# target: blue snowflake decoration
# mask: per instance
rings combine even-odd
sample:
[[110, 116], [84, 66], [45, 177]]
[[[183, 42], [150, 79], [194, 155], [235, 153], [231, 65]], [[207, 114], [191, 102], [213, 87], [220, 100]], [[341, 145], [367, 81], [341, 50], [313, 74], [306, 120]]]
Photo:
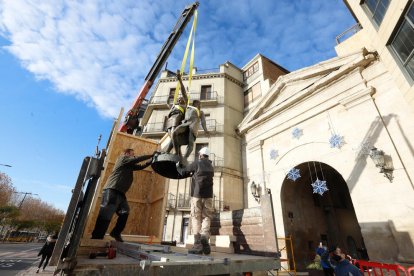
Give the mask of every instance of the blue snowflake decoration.
[[338, 148], [338, 149], [342, 147], [345, 142], [344, 141], [344, 137], [336, 134], [333, 134], [329, 140], [329, 141], [331, 148]]
[[303, 134], [303, 130], [296, 127], [292, 130], [292, 134], [293, 138], [299, 139]]
[[299, 178], [301, 177], [300, 172], [300, 170], [295, 168], [291, 168], [293, 169], [290, 169], [287, 175], [287, 178], [292, 180], [295, 181]]
[[321, 196], [328, 190], [327, 186], [326, 181], [322, 181], [317, 178], [317, 180], [313, 183], [311, 184], [313, 188], [313, 193], [317, 193], [321, 195]]
[[270, 159], [272, 160], [276, 160], [276, 159], [279, 155], [277, 150], [273, 149], [271, 150], [270, 151]]

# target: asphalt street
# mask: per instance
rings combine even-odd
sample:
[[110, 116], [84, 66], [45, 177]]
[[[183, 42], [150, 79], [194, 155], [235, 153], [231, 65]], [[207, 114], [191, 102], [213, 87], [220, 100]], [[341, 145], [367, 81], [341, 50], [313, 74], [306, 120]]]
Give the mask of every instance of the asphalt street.
[[16, 275], [22, 271], [26, 270], [41, 258], [36, 256], [43, 245], [42, 243], [0, 243], [0, 275], [5, 276], [9, 276]]

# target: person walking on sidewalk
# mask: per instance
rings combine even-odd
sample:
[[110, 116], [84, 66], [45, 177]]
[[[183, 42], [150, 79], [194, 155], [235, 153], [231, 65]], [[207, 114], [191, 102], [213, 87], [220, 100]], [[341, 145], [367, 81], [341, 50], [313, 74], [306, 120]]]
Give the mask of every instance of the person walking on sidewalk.
[[44, 261], [43, 270], [44, 271], [46, 267], [53, 252], [57, 239], [57, 234], [52, 235], [54, 236], [50, 235], [48, 236], [46, 241], [45, 243], [39, 252], [38, 255], [39, 257], [41, 254], [41, 260], [38, 266], [36, 273], [39, 273], [39, 271]]
[[208, 147], [203, 147], [199, 152], [199, 159], [184, 167], [179, 162], [177, 165], [177, 169], [180, 174], [184, 176], [192, 175], [190, 194], [191, 198], [191, 219], [192, 231], [194, 235], [194, 247], [187, 252], [191, 254], [210, 254], [211, 249], [209, 243], [211, 218], [213, 214], [213, 185], [214, 169], [209, 158], [210, 153]]
[[[99, 212], [94, 229], [92, 233], [92, 239], [103, 239], [108, 228], [112, 217], [115, 212], [117, 213], [118, 217], [116, 224], [110, 234], [116, 241], [123, 242], [121, 234], [126, 225], [130, 209], [125, 195], [131, 186], [133, 181], [133, 172], [137, 170], [142, 170], [151, 164], [153, 155], [134, 156], [134, 150], [129, 148], [123, 151], [125, 152], [116, 160], [114, 168], [104, 187], [102, 195], [102, 200]], [[151, 159], [142, 165], [136, 163], [138, 163], [149, 159]]]

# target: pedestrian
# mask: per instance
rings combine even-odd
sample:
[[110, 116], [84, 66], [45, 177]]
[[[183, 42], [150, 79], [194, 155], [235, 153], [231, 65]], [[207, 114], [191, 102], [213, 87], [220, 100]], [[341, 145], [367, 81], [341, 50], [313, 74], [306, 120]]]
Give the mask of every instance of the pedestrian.
[[173, 143], [179, 146], [187, 144], [187, 148], [184, 156], [185, 162], [193, 150], [194, 144], [197, 137], [200, 124], [204, 130], [207, 137], [210, 137], [206, 124], [204, 112], [200, 110], [201, 108], [201, 104], [199, 100], [194, 100], [192, 105], [188, 106], [186, 111], [184, 120], [182, 122], [175, 130], [172, 135]]
[[335, 264], [334, 272], [335, 276], [363, 276], [363, 273], [355, 266], [350, 263], [345, 254], [343, 254], [340, 248], [336, 246], [334, 246], [329, 250], [331, 253], [330, 258], [334, 261], [336, 265]]
[[177, 169], [180, 174], [184, 176], [192, 175], [190, 192], [191, 200], [191, 214], [190, 212], [191, 219], [192, 231], [194, 235], [194, 246], [187, 252], [191, 254], [210, 254], [211, 249], [209, 243], [211, 218], [213, 214], [213, 183], [214, 171], [212, 163], [209, 159], [210, 153], [208, 147], [203, 147], [199, 152], [199, 159], [184, 167], [179, 163], [177, 163]]
[[320, 256], [320, 260], [321, 266], [324, 272], [324, 275], [327, 276], [334, 276], [334, 270], [331, 264], [329, 257], [329, 252], [325, 243], [324, 245], [323, 242], [320, 242], [318, 247], [316, 250], [316, 254]]
[[[116, 161], [112, 172], [107, 181], [102, 193], [102, 200], [99, 212], [94, 229], [92, 233], [92, 239], [103, 239], [108, 228], [112, 217], [115, 212], [118, 216], [118, 218], [115, 226], [110, 233], [110, 236], [119, 242], [123, 242], [121, 234], [126, 225], [130, 209], [125, 195], [131, 186], [133, 181], [133, 172], [137, 170], [142, 170], [151, 164], [153, 155], [134, 156], [134, 150], [130, 148], [124, 150], [124, 152]], [[137, 164], [145, 160], [150, 160], [142, 165]]]
[[39, 271], [43, 263], [43, 272], [44, 271], [46, 267], [53, 252], [57, 239], [58, 236], [56, 232], [54, 235], [49, 235], [47, 238], [45, 243], [41, 249], [38, 254], [38, 256], [41, 256], [41, 260], [38, 266], [36, 273], [39, 273]]
[[187, 108], [188, 98], [186, 90], [184, 85], [182, 79], [180, 72], [178, 70], [177, 74], [177, 78], [180, 84], [182, 96], [178, 97], [177, 104], [172, 105], [169, 113], [166, 125], [166, 129], [171, 139], [166, 151], [168, 154], [174, 147], [175, 153], [181, 157], [180, 145], [175, 145], [172, 137], [173, 133], [178, 125], [180, 125], [185, 116], [185, 112]]

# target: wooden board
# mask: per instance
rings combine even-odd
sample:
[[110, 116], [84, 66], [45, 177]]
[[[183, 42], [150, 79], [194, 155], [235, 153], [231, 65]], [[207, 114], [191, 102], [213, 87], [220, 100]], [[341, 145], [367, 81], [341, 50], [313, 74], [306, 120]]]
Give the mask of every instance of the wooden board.
[[[138, 237], [147, 236], [149, 240], [160, 241], [162, 237], [162, 229], [164, 221], [165, 205], [167, 190], [164, 178], [152, 171], [151, 167], [147, 167], [146, 169], [134, 172], [134, 180], [132, 185], [126, 195], [130, 209], [130, 213], [127, 224], [122, 234], [125, 241], [135, 241]], [[84, 233], [83, 238], [90, 238], [93, 230], [100, 207], [102, 191], [118, 157], [122, 154], [125, 149], [130, 148], [134, 149], [136, 155], [146, 155], [151, 154], [158, 149], [158, 143], [152, 140], [114, 131], [109, 144], [107, 157], [105, 161], [104, 168], [99, 181], [91, 207], [86, 228]], [[117, 218], [115, 214], [107, 231], [108, 234], [114, 226]]]

